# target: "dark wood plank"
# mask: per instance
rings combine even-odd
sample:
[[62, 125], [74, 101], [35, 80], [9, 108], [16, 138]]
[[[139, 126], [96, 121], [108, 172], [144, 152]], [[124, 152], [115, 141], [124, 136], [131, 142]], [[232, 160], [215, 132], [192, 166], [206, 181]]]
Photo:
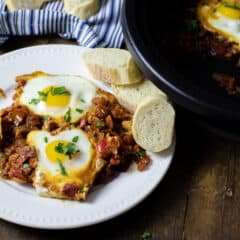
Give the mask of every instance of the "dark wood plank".
[[27, 37], [13, 37], [8, 39], [4, 44], [0, 46], [0, 54], [4, 53], [18, 49], [26, 47], [38, 45], [47, 44], [49, 43], [49, 36], [44, 36], [40, 38], [36, 36], [31, 36]]
[[228, 141], [209, 135], [203, 137], [198, 150], [199, 156], [195, 161], [197, 166], [195, 171], [193, 173], [192, 185], [189, 192], [187, 212], [184, 229], [183, 239], [205, 240], [212, 239], [217, 240], [222, 239], [223, 216], [224, 208], [224, 198], [229, 171], [229, 162], [233, 161], [229, 157], [229, 153], [231, 144]]
[[225, 200], [223, 220], [223, 229], [222, 227], [223, 234], [223, 238], [225, 239], [238, 240], [240, 237], [240, 218], [239, 220], [240, 212], [240, 150], [240, 144], [234, 143], [236, 144], [232, 144], [229, 153], [229, 159], [231, 159], [229, 167], [229, 175], [225, 191]]

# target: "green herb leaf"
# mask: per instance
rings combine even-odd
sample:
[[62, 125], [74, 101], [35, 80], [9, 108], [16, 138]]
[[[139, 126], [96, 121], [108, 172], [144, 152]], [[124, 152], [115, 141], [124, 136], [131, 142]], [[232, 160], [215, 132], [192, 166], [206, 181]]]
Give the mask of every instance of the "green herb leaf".
[[185, 29], [188, 31], [192, 31], [197, 30], [199, 25], [198, 26], [198, 21], [195, 19], [188, 19], [190, 20], [185, 20], [184, 23]]
[[45, 115], [44, 117], [43, 115], [43, 120], [46, 121], [51, 120], [51, 116], [49, 115]]
[[70, 92], [65, 88], [67, 87], [62, 86], [60, 87], [53, 87], [50, 89], [51, 93], [52, 96], [59, 95], [66, 95], [66, 96], [70, 95]]
[[85, 193], [87, 191], [83, 188], [85, 187], [83, 187], [77, 191], [80, 193]]
[[62, 143], [58, 143], [57, 147], [56, 145], [55, 147], [55, 151], [62, 154], [64, 153], [63, 146], [64, 148], [64, 144]]
[[75, 154], [80, 151], [78, 149], [77, 146], [73, 143], [68, 143], [64, 148], [64, 154], [68, 156], [69, 156], [70, 159], [73, 157], [71, 156]]
[[41, 100], [45, 102], [47, 99], [49, 92], [50, 91], [46, 92], [39, 91], [38, 93], [41, 98]]
[[72, 121], [71, 120], [71, 108], [68, 108], [67, 112], [65, 113], [64, 120], [68, 122]]
[[237, 10], [240, 10], [240, 7], [237, 5], [233, 3], [233, 4], [225, 2], [222, 2], [222, 5], [225, 7]]
[[61, 160], [59, 159], [57, 159], [60, 170], [60, 173], [64, 176], [68, 176], [67, 172]]
[[44, 142], [47, 143], [48, 143], [48, 138], [46, 137], [44, 137]]
[[32, 100], [28, 103], [31, 104], [35, 105], [39, 104], [40, 100], [41, 99], [30, 99]]
[[150, 232], [146, 231], [142, 234], [141, 238], [142, 240], [146, 240], [151, 238], [152, 236], [152, 234]]
[[82, 103], [86, 103], [86, 101], [85, 100], [81, 98], [80, 100]]
[[5, 157], [5, 154], [2, 152], [0, 152], [0, 158], [3, 157]]
[[62, 143], [58, 143], [57, 147], [56, 145], [55, 147], [55, 151], [62, 154], [66, 155], [70, 158], [69, 159], [73, 158], [71, 157], [78, 152], [79, 152], [78, 148], [77, 147], [74, 143], [68, 143], [65, 145]]
[[79, 139], [79, 136], [75, 136], [72, 140], [73, 143], [77, 143]]
[[82, 109], [77, 108], [76, 110], [75, 108], [75, 111], [81, 114], [85, 111]]
[[98, 121], [96, 124], [97, 127], [104, 127], [104, 122], [102, 121]]
[[142, 157], [146, 156], [146, 152], [143, 150], [144, 151], [140, 151], [136, 153], [137, 158], [138, 157]]
[[24, 163], [23, 165], [23, 169], [26, 169], [30, 167], [31, 166], [27, 163]]

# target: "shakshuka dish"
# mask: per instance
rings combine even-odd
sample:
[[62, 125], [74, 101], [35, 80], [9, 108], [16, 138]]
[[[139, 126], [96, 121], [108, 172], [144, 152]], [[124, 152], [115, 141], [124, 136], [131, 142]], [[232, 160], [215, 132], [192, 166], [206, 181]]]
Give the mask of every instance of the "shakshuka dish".
[[[194, 3], [182, 14], [183, 18], [180, 21], [181, 23], [178, 29], [176, 38], [177, 46], [189, 53], [195, 55], [197, 54], [203, 58], [211, 58], [213, 61], [209, 61], [213, 66], [213, 70], [210, 77], [221, 87], [225, 88], [229, 94], [236, 95], [240, 94], [239, 72], [240, 62], [240, 1], [232, 0], [201, 0], [199, 1], [189, 1]], [[215, 65], [211, 62], [218, 60]]]
[[138, 145], [134, 140], [131, 129], [132, 123], [132, 113], [119, 104], [115, 96], [97, 87], [91, 82], [79, 76], [61, 75], [50, 75], [43, 72], [36, 72], [31, 74], [16, 77], [17, 86], [13, 99], [13, 104], [0, 112], [0, 177], [18, 182], [22, 184], [32, 184], [39, 196], [76, 200], [85, 200], [92, 187], [105, 181], [119, 172], [126, 171], [132, 162], [136, 162], [139, 170], [143, 171], [150, 163], [150, 159], [146, 154], [145, 150]]

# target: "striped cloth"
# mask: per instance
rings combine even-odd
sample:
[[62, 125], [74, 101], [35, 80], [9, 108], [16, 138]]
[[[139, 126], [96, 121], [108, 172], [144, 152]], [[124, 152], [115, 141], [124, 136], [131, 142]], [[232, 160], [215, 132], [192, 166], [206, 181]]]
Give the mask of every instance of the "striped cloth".
[[63, 0], [57, 0], [44, 4], [40, 10], [28, 10], [6, 11], [5, 4], [5, 0], [0, 0], [0, 44], [3, 44], [9, 37], [18, 35], [20, 36], [54, 34], [59, 34], [62, 38], [69, 39], [76, 39], [79, 45], [92, 48], [97, 47], [109, 47], [120, 48], [123, 41], [122, 31], [120, 21], [120, 13], [123, 0], [100, 0], [101, 8], [97, 14], [85, 20], [81, 20], [78, 18], [64, 12]]

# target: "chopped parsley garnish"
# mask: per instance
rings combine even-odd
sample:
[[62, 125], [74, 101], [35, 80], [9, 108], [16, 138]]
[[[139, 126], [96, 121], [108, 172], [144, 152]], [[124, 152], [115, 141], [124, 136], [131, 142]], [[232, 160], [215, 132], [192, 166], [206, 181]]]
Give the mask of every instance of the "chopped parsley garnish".
[[97, 127], [104, 127], [104, 122], [102, 121], [98, 121], [96, 124]]
[[23, 169], [26, 169], [30, 167], [31, 166], [27, 163], [24, 163], [23, 165]]
[[85, 111], [82, 109], [77, 108], [76, 110], [75, 108], [75, 111], [81, 114]]
[[82, 103], [86, 103], [86, 101], [85, 100], [81, 98], [80, 100]]
[[58, 161], [58, 164], [60, 169], [60, 173], [64, 176], [68, 176], [67, 172], [61, 160], [60, 159], [56, 160]]
[[51, 120], [51, 116], [49, 115], [45, 115], [44, 117], [43, 115], [43, 120], [46, 121]]
[[66, 95], [66, 96], [70, 95], [70, 92], [63, 86], [59, 87], [53, 87], [50, 89], [51, 93], [52, 96], [59, 95]]
[[35, 105], [39, 104], [40, 100], [41, 99], [30, 99], [32, 100], [28, 103], [31, 104]]
[[144, 151], [140, 151], [136, 153], [137, 158], [138, 157], [142, 157], [146, 156], [146, 152]]
[[39, 91], [38, 93], [41, 98], [42, 101], [46, 102], [49, 92], [50, 91], [46, 92], [43, 92]]
[[151, 238], [152, 236], [152, 234], [150, 232], [146, 231], [142, 234], [141, 238], [142, 240], [146, 240]]
[[68, 122], [72, 121], [71, 120], [71, 108], [68, 108], [68, 109], [64, 116], [64, 120]]
[[225, 7], [237, 10], [240, 10], [240, 7], [238, 5], [225, 2], [222, 2], [222, 5]]
[[0, 157], [5, 157], [5, 154], [2, 152], [0, 152]]
[[73, 143], [77, 143], [79, 139], [79, 136], [75, 136], [72, 140]]
[[48, 138], [46, 137], [44, 137], [44, 142], [47, 143], [48, 143]]
[[83, 188], [85, 187], [82, 188], [77, 191], [80, 193], [85, 193], [87, 191]]
[[69, 159], [73, 158], [71, 157], [78, 152], [79, 152], [78, 148], [77, 147], [74, 143], [68, 143], [65, 145], [62, 143], [58, 143], [57, 147], [56, 145], [55, 147], [55, 151], [61, 154], [67, 155], [69, 158]]

